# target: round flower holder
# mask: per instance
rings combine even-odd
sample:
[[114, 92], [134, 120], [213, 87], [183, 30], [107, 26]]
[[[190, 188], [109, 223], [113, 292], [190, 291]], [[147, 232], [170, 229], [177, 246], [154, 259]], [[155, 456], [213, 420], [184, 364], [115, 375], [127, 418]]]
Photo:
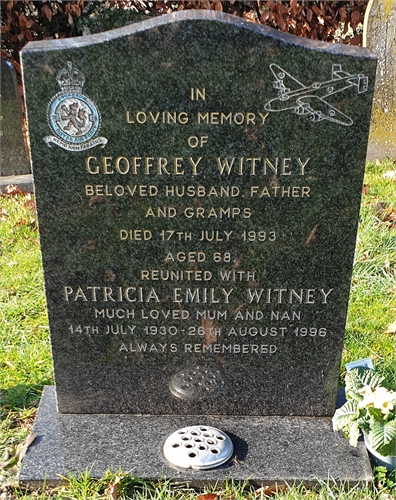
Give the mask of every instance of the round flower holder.
[[364, 434], [364, 441], [370, 457], [374, 465], [379, 466], [383, 466], [387, 468], [387, 470], [396, 470], [396, 449], [395, 452], [395, 456], [384, 456], [380, 454], [372, 448], [367, 437], [366, 433], [362, 433]]

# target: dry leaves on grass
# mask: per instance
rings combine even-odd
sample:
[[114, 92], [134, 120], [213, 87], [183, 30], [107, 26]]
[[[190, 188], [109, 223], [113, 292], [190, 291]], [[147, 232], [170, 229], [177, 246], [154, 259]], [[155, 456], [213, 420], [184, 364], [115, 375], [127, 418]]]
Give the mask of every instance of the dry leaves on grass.
[[31, 433], [23, 440], [18, 443], [6, 443], [0, 445], [0, 492], [5, 491], [10, 487], [14, 487], [18, 484], [17, 477], [23, 459], [29, 446], [32, 444], [36, 436]]
[[385, 224], [390, 228], [396, 227], [396, 212], [393, 205], [394, 204], [388, 205], [386, 203], [377, 201], [376, 205], [375, 205], [374, 209], [379, 220], [381, 222]]
[[26, 195], [27, 193], [19, 188], [17, 185], [8, 185], [4, 187], [4, 192], [0, 190], [0, 196], [6, 197], [13, 196]]
[[30, 218], [29, 220], [23, 219], [25, 218], [20, 218], [15, 222], [14, 227], [17, 227], [26, 226], [30, 229], [34, 231], [38, 230], [37, 229], [37, 220], [34, 218]]

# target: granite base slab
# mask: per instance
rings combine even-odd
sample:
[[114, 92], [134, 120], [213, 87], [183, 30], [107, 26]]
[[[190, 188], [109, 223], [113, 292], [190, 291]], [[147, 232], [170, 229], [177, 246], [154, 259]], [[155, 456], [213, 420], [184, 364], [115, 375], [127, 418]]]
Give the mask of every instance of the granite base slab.
[[[360, 442], [357, 449], [351, 447], [341, 435], [333, 433], [330, 418], [199, 416], [151, 416], [88, 414], [58, 414], [56, 407], [55, 387], [45, 387], [33, 431], [36, 437], [26, 454], [19, 478], [21, 483], [31, 488], [40, 487], [44, 481], [49, 487], [60, 483], [61, 476], [90, 469], [93, 477], [100, 477], [109, 469], [114, 471], [121, 468], [139, 478], [150, 479], [168, 478], [197, 487], [221, 482], [229, 478], [238, 481], [248, 481], [255, 486], [297, 481], [310, 485], [318, 480], [354, 483], [373, 481], [372, 471], [365, 446]], [[215, 469], [199, 471], [178, 469], [171, 466], [163, 456], [162, 449], [164, 441], [171, 433], [180, 428], [197, 424], [210, 425], [224, 430], [232, 439], [234, 446], [234, 455], [227, 463]]]
[[0, 191], [5, 191], [6, 186], [10, 185], [14, 185], [18, 186], [21, 190], [26, 192], [33, 193], [34, 189], [33, 174], [24, 174], [22, 175], [0, 176]]

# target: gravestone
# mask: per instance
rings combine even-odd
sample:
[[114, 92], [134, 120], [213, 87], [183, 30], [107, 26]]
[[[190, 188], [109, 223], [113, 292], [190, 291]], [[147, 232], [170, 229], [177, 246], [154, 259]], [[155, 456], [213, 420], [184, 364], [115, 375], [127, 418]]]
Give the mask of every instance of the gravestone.
[[396, 66], [396, 4], [390, 0], [370, 0], [365, 13], [364, 34], [363, 44], [374, 52], [378, 58], [376, 77], [376, 83], [373, 101], [372, 118], [369, 138], [368, 155], [369, 160], [389, 158], [396, 158], [396, 94], [395, 90]]
[[[361, 193], [375, 71], [375, 58], [368, 50], [303, 40], [228, 15], [203, 11], [188, 11], [153, 19], [106, 33], [70, 40], [31, 43], [21, 51], [56, 386], [45, 390], [34, 430], [37, 437], [27, 454], [19, 479], [25, 482], [56, 481], [58, 474], [90, 468], [95, 476], [120, 466], [141, 478], [173, 477], [196, 484], [221, 481], [227, 477], [264, 483], [299, 480], [308, 483], [329, 477], [355, 482], [373, 477], [364, 447], [352, 451], [343, 437], [332, 432], [330, 418], [334, 414]], [[163, 456], [162, 448], [167, 437], [180, 428], [195, 425], [214, 426], [231, 436], [235, 455], [219, 468], [202, 471], [174, 468]]]
[[16, 75], [15, 71], [11, 64], [1, 58], [1, 62], [0, 107], [0, 177], [6, 177], [14, 175], [21, 175], [30, 173], [28, 154], [24, 141], [22, 133], [22, 111]]

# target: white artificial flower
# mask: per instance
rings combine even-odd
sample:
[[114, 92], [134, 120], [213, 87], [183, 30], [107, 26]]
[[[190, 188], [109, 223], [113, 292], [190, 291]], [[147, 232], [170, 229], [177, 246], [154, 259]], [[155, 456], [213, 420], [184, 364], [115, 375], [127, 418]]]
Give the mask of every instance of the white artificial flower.
[[380, 387], [375, 390], [374, 395], [374, 407], [381, 410], [382, 414], [387, 414], [393, 410], [395, 406], [396, 402], [396, 392], [388, 390], [384, 387]]
[[375, 394], [375, 390], [370, 386], [366, 385], [357, 391], [360, 395], [364, 396], [363, 397], [363, 401], [362, 399], [358, 404], [358, 408], [366, 408], [366, 409], [371, 406], [374, 406]]

